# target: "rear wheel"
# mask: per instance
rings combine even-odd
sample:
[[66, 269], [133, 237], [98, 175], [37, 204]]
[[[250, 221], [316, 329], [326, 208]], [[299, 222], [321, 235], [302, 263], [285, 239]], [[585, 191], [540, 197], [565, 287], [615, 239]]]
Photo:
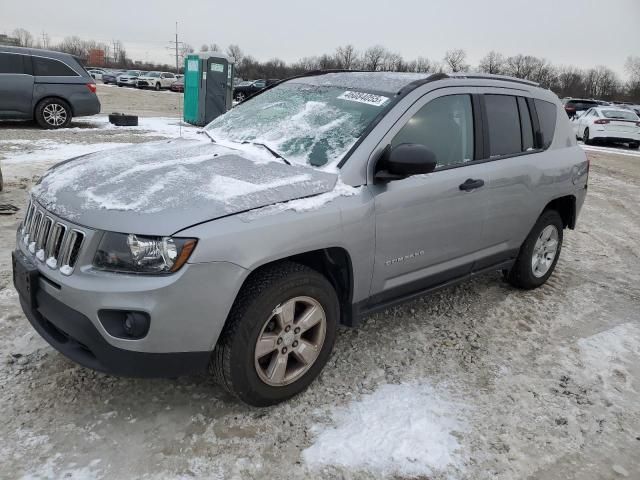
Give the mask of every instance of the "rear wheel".
[[161, 85], [160, 83], [156, 83], [155, 86], [155, 90], [157, 91], [161, 90]]
[[71, 109], [68, 103], [63, 100], [55, 98], [43, 99], [36, 107], [35, 114], [35, 118], [37, 122], [42, 128], [49, 129], [55, 129], [67, 127], [71, 122], [72, 116]]
[[515, 263], [506, 276], [508, 282], [519, 288], [526, 289], [537, 288], [546, 282], [553, 272], [560, 254], [563, 238], [563, 220], [555, 210], [547, 210], [540, 217], [521, 247]]
[[235, 100], [239, 102], [241, 102], [245, 100], [246, 99], [246, 95], [242, 92], [240, 92], [235, 95]]
[[640, 147], [640, 143], [636, 142], [635, 143], [631, 143], [629, 144], [629, 148], [634, 149], [638, 149]]
[[583, 134], [583, 138], [584, 144], [588, 145], [592, 145], [593, 143], [589, 135], [589, 130], [590, 129], [586, 128]]
[[291, 262], [285, 262], [265, 268], [248, 281], [239, 293], [217, 345], [212, 356], [211, 369], [218, 382], [226, 389], [241, 400], [253, 406], [266, 406], [281, 402], [303, 391], [319, 374], [329, 358], [334, 344], [339, 316], [339, 302], [331, 283], [320, 273], [303, 265]]

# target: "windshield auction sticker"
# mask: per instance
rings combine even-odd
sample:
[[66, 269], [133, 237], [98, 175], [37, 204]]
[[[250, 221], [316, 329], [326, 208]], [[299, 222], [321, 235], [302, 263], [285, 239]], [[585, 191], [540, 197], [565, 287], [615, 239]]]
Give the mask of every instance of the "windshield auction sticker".
[[353, 91], [346, 91], [337, 98], [339, 99], [357, 102], [377, 106], [381, 106], [385, 104], [390, 98], [383, 96], [369, 93]]

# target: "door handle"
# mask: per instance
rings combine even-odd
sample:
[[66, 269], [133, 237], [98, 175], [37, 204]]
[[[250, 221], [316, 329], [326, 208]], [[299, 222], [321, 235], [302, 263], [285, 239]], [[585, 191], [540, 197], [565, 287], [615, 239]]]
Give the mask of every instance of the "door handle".
[[484, 180], [480, 179], [473, 179], [469, 178], [463, 183], [459, 185], [459, 189], [463, 191], [469, 191], [480, 188], [484, 185]]

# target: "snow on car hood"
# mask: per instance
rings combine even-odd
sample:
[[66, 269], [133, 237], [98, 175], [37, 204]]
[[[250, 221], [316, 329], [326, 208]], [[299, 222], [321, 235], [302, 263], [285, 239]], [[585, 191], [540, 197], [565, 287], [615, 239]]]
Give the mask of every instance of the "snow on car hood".
[[50, 169], [32, 191], [34, 198], [49, 211], [80, 225], [104, 230], [153, 235], [169, 235], [189, 226], [228, 215], [292, 200], [321, 194], [333, 190], [338, 175], [301, 165], [286, 165], [258, 146], [242, 145], [223, 146], [209, 142], [182, 139], [149, 143], [90, 154], [61, 163]]

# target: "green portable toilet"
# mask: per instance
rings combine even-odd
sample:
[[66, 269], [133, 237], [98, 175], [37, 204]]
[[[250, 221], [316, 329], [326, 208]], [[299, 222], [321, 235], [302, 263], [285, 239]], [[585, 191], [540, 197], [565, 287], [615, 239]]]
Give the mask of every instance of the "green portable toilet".
[[185, 60], [184, 95], [184, 120], [192, 125], [204, 126], [218, 116], [226, 112], [232, 105], [232, 101], [234, 70], [234, 63], [233, 59], [220, 52], [204, 52], [196, 54], [189, 54]]

